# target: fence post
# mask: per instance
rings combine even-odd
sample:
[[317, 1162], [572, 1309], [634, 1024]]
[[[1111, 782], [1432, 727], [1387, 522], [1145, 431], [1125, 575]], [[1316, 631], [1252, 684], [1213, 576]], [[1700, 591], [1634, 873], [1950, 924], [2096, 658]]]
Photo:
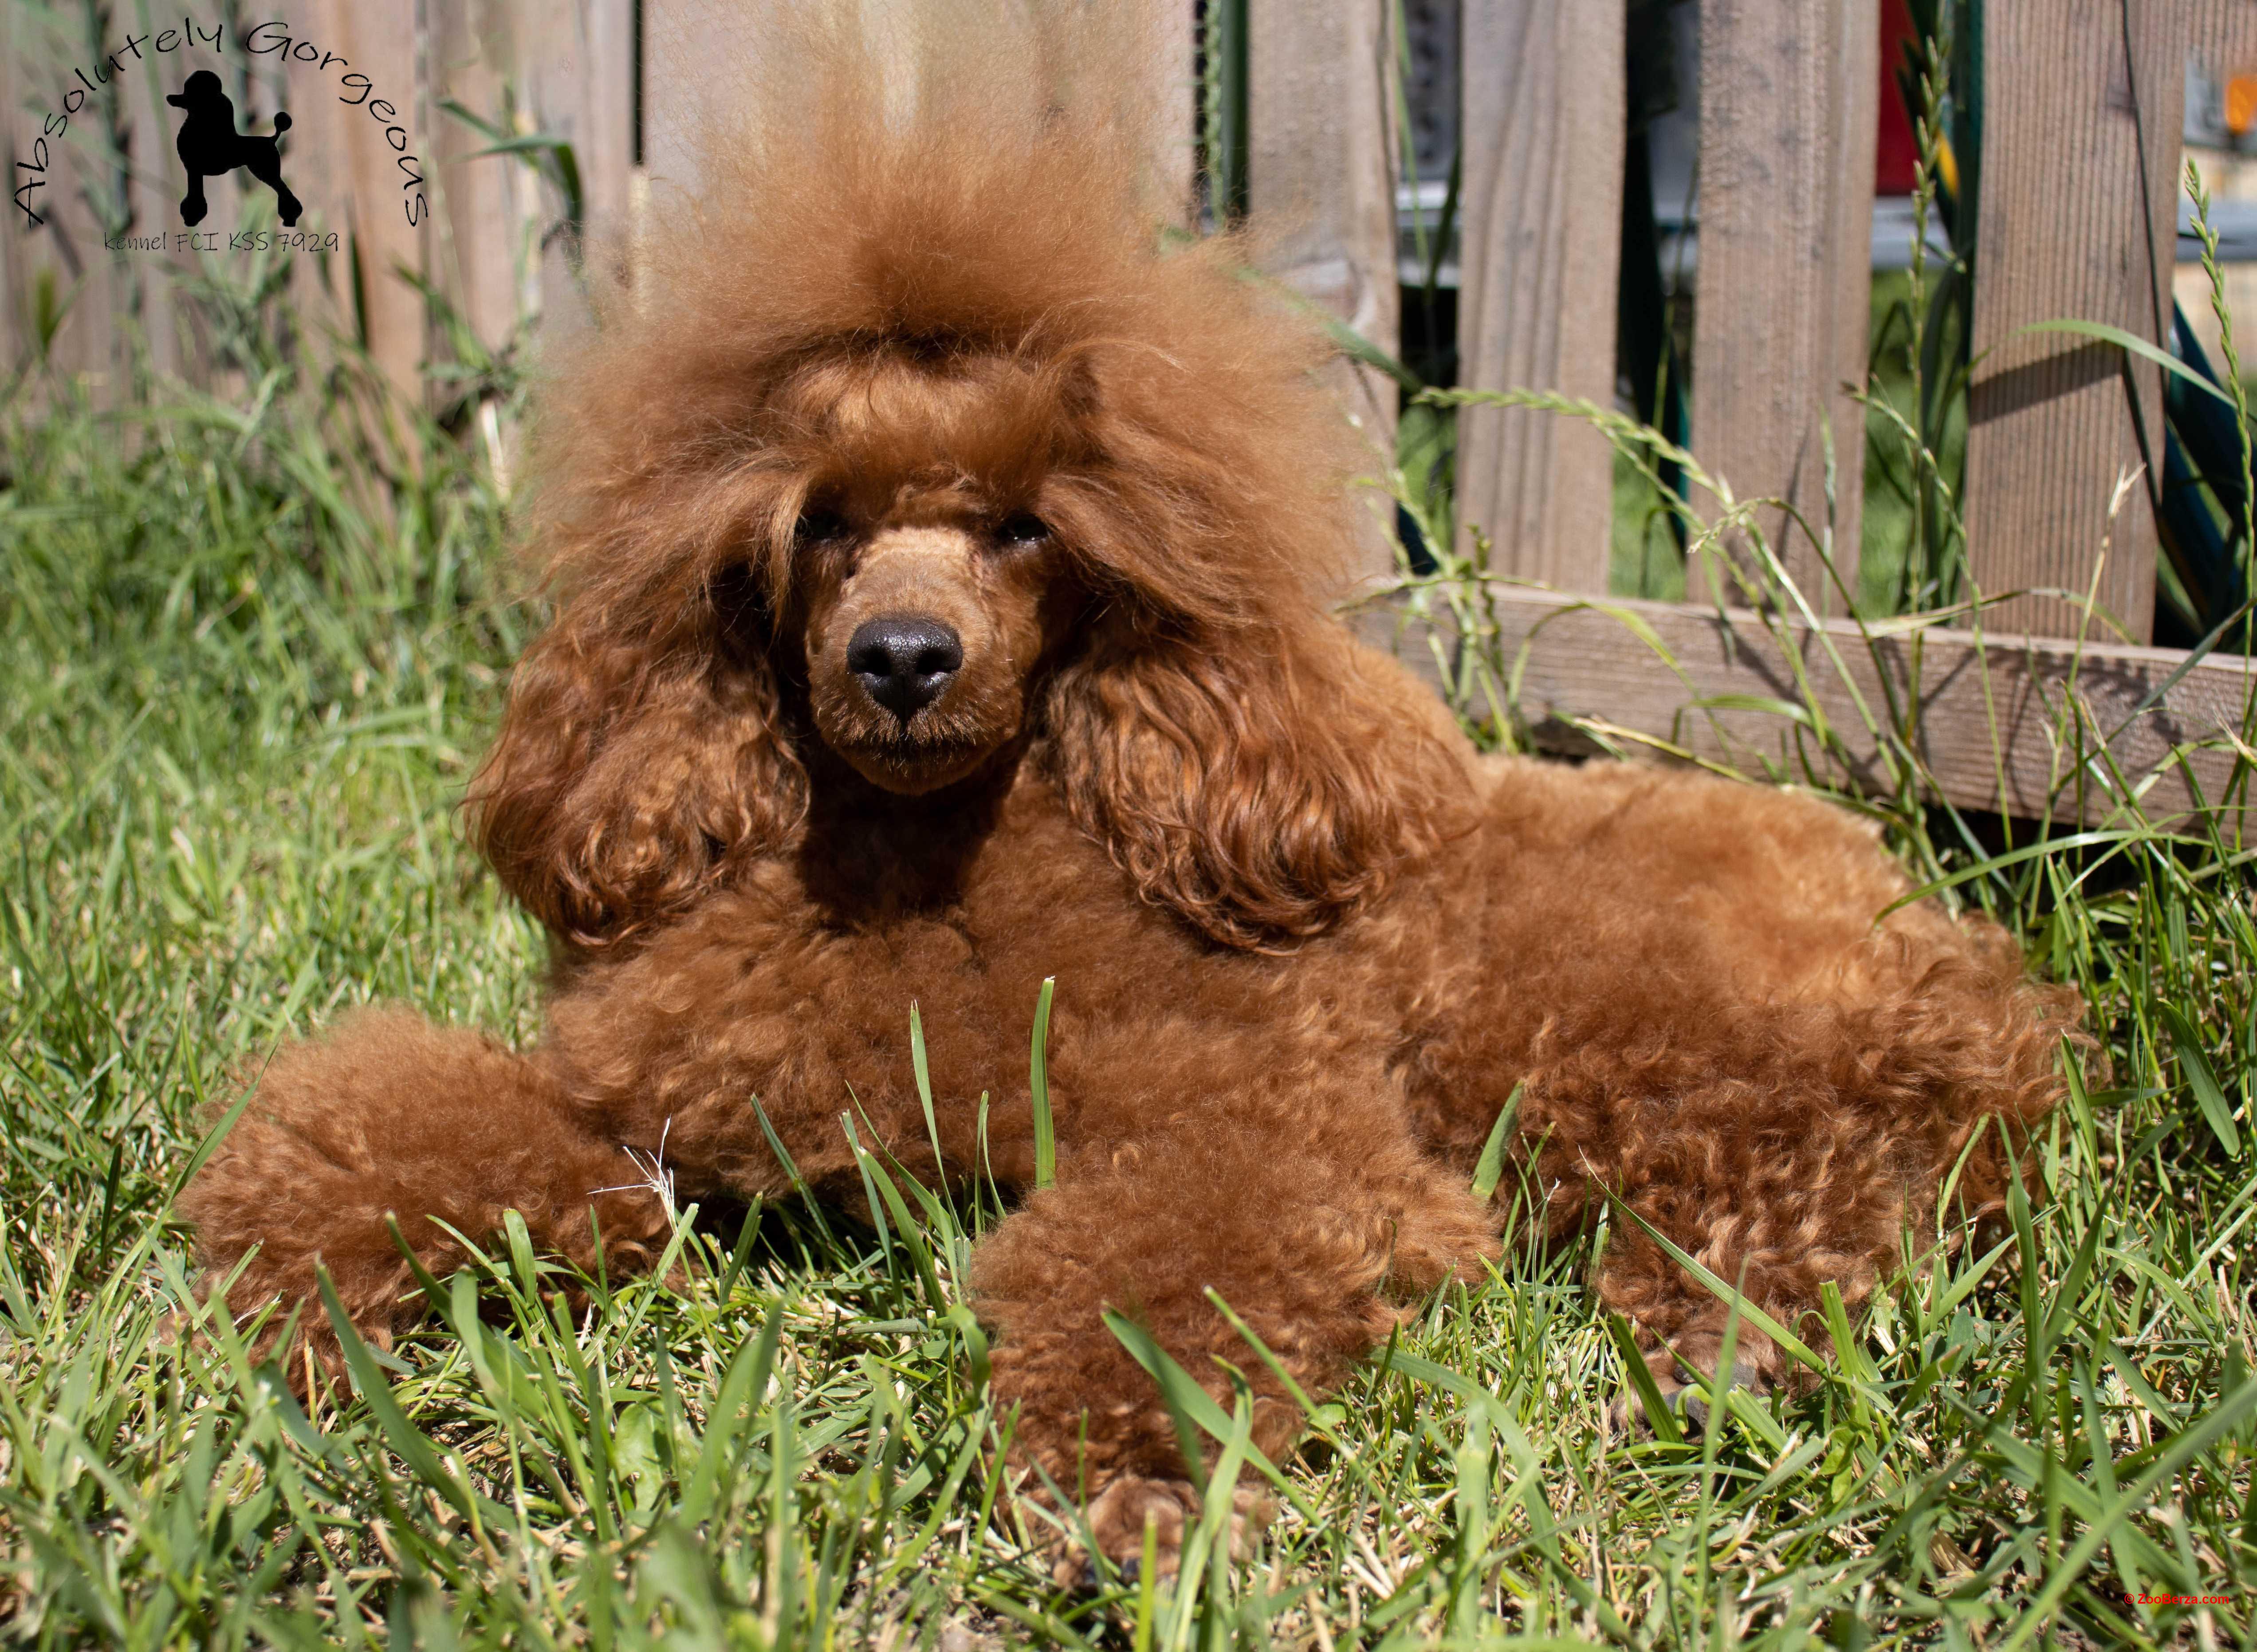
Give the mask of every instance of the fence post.
[[2246, 72], [2257, 64], [2257, 0], [2183, 0], [2190, 11], [2191, 52], [2207, 71]]
[[[732, 7], [718, 8], [704, 0], [641, 0], [645, 97], [642, 135], [643, 167], [650, 183], [671, 190], [695, 190], [695, 145], [701, 122], [727, 112], [733, 92], [726, 79], [714, 82], [715, 67], [754, 63], [774, 45], [762, 38], [764, 23], [806, 4], [806, 0], [741, 0]], [[1165, 0], [1146, 10], [1137, 68], [1158, 91], [1150, 107], [1159, 126], [1150, 134], [1154, 175], [1168, 197], [1171, 221], [1187, 223], [1192, 184], [1194, 110], [1192, 0]], [[866, 0], [860, 15], [865, 26], [917, 21], [917, 0]], [[623, 12], [629, 0], [577, 0], [591, 13]], [[874, 96], [903, 96], [911, 89], [905, 78], [890, 86], [871, 89]], [[626, 196], [626, 167], [619, 167], [621, 201]], [[910, 64], [896, 65], [902, 77], [913, 73]]]
[[635, 60], [633, 0], [520, 0], [507, 7], [477, 4], [474, 0], [425, 0], [431, 37], [428, 104], [435, 187], [432, 262], [436, 283], [489, 348], [505, 345], [529, 317], [550, 325], [584, 308], [562, 240], [541, 244], [569, 209], [543, 174], [544, 155], [483, 155], [493, 140], [441, 106], [452, 99], [487, 122], [504, 123], [515, 111], [514, 136], [538, 131], [570, 145], [580, 186], [583, 227], [597, 238], [625, 230], [633, 160]]
[[46, 117], [58, 112], [72, 85], [71, 70], [83, 50], [54, 12], [11, 4], [0, 40], [0, 86], [9, 87], [7, 146], [18, 169], [11, 173], [8, 267], [11, 310], [19, 326], [11, 330], [7, 375], [35, 354], [42, 290], [61, 317], [49, 343], [48, 369], [61, 379], [83, 373], [96, 405], [116, 406], [125, 392], [120, 371], [129, 361], [124, 323], [134, 275], [124, 258], [104, 250], [103, 216], [88, 202], [108, 199], [117, 186], [116, 149], [103, 130], [108, 117], [102, 100], [88, 96], [63, 134], [46, 138], [44, 186], [25, 195], [45, 222], [35, 229], [12, 204], [12, 191], [35, 177], [30, 171]]
[[[443, 195], [428, 183], [428, 170], [438, 163], [436, 121], [449, 120], [419, 80], [418, 7], [410, 0], [316, 0], [301, 32], [344, 59], [370, 82], [366, 100], [358, 105], [343, 103], [330, 83], [310, 73], [294, 80], [287, 91], [294, 118], [289, 149], [301, 160], [289, 174], [308, 210], [301, 227], [336, 230], [340, 250], [326, 260], [329, 289], [325, 296], [344, 333], [363, 330], [370, 358], [400, 395], [413, 404], [422, 400], [428, 319], [424, 297], [398, 273], [401, 268], [426, 277], [431, 219]], [[409, 225], [404, 179], [374, 108], [379, 101], [390, 106], [425, 169], [427, 212], [421, 225]]]
[[541, 33], [519, 9], [488, 8], [462, 0], [428, 0], [429, 89], [426, 102], [434, 212], [430, 252], [431, 279], [478, 340], [491, 349], [504, 347], [516, 332], [527, 296], [520, 284], [520, 258], [528, 217], [545, 214], [546, 205], [520, 155], [479, 157], [492, 139], [442, 106], [452, 100], [485, 121], [502, 122], [508, 100], [521, 90], [520, 39]]
[[1196, 134], [1199, 90], [1195, 83], [1196, 46], [1193, 12], [1189, 0], [1168, 0], [1155, 8], [1150, 24], [1157, 91], [1151, 112], [1157, 126], [1150, 137], [1158, 177], [1172, 209], [1170, 222], [1188, 228], [1196, 224]]
[[[1833, 454], [1831, 559], [1843, 586], [1857, 590], [1865, 415], [1844, 387], [1864, 385], [1867, 357], [1879, 34], [1878, 0], [1702, 0], [1700, 196], [1691, 429], [1702, 464], [1741, 499], [1785, 500], [1819, 536], [1829, 533], [1829, 436]], [[1781, 508], [1760, 512], [1757, 523], [1814, 610], [1842, 611], [1814, 543]]]
[[[1269, 259], [1270, 272], [1392, 355], [1399, 349], [1399, 279], [1395, 246], [1392, 147], [1389, 122], [1393, 69], [1386, 0], [1342, 0], [1312, 6], [1302, 0], [1249, 0], [1249, 194], [1252, 210], [1289, 226]], [[1398, 389], [1386, 374], [1342, 360], [1331, 372], [1347, 414], [1367, 436], [1376, 465], [1392, 464]], [[1364, 574], [1379, 578], [1392, 575], [1391, 509], [1374, 493], [1367, 500], [1375, 513], [1363, 538]]]
[[[2157, 536], [2148, 493], [2164, 453], [2160, 370], [2104, 342], [2061, 334], [2015, 335], [2031, 323], [2068, 318], [2099, 321], [2159, 343], [2168, 335], [2189, 20], [2179, 0], [1987, 0], [1983, 17], [1983, 110], [1972, 348], [1980, 364], [1970, 392], [1965, 508], [1969, 571], [1983, 593], [2036, 586], [2091, 591], [2105, 534], [2109, 555], [2098, 571], [2098, 600], [2141, 644], [2152, 631]], [[1985, 629], [2068, 637], [2086, 626], [2079, 603], [2033, 596], [1985, 610]], [[2119, 475], [2144, 472], [2112, 525], [2108, 508]], [[2090, 635], [2113, 640], [2113, 631], [2096, 618]]]
[[[1622, 0], [1466, 0], [1462, 25], [1462, 209], [1459, 382], [1468, 388], [1553, 390], [1610, 408], [1614, 396], [1616, 316], [1625, 124], [1624, 14]], [[1461, 408], [1456, 466], [1458, 537], [1465, 549], [1475, 527], [1492, 537], [1492, 571], [1587, 593], [1607, 590], [1611, 516], [1612, 449], [1601, 433], [1572, 418], [1531, 409]]]
[[[635, 164], [636, 46], [634, 0], [541, 0], [538, 35], [524, 46], [524, 93], [541, 128], [571, 142], [583, 193], [583, 249], [608, 257], [619, 252], [627, 230], [633, 169]], [[541, 261], [541, 307], [545, 317], [571, 313], [582, 306], [562, 247], [552, 248]]]

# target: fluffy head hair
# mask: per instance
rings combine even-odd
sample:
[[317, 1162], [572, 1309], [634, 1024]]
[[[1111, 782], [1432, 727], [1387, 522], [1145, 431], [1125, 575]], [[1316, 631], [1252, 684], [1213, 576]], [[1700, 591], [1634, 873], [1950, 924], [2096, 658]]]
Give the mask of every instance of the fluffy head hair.
[[[683, 905], [739, 865], [787, 847], [804, 825], [815, 741], [840, 743], [846, 713], [824, 720], [815, 616], [853, 571], [823, 543], [918, 522], [977, 540], [994, 512], [1040, 510], [1046, 630], [1009, 656], [996, 711], [955, 744], [1024, 739], [1085, 828], [1105, 842], [1143, 895], [1231, 946], [1272, 946], [1329, 926], [1436, 835], [1435, 811], [1463, 789], [1459, 760], [1388, 674], [1358, 660], [1317, 602], [1353, 557], [1343, 480], [1355, 461], [1350, 432], [1312, 374], [1326, 353], [1316, 329], [1246, 274], [1242, 241], [1167, 231], [1183, 208], [1156, 186], [1154, 98], [1118, 90], [1151, 55], [1129, 26], [1082, 6], [1047, 8], [1041, 21], [974, 4], [920, 8], [926, 32], [880, 41], [817, 18], [775, 42], [767, 78], [713, 74], [749, 105], [711, 129], [695, 199], [664, 200], [626, 256], [632, 282], [600, 297], [597, 325], [551, 361], [536, 427], [534, 551], [557, 610], [518, 669], [503, 728], [470, 799], [478, 841], [506, 884], [573, 947], [602, 947]], [[917, 793], [927, 783], [881, 752], [855, 765], [881, 786]]]

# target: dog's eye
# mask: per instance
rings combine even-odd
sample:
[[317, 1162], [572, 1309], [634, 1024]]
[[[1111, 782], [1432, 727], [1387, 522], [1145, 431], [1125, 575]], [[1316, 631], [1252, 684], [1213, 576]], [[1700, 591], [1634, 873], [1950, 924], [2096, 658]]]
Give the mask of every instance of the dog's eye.
[[1008, 544], [1022, 545], [1033, 543], [1050, 537], [1051, 531], [1047, 523], [1031, 513], [1019, 512], [1006, 519], [996, 530], [998, 540]]
[[834, 510], [818, 507], [803, 511], [797, 521], [795, 531], [795, 540], [803, 544], [831, 542], [846, 536], [848, 530], [845, 518]]

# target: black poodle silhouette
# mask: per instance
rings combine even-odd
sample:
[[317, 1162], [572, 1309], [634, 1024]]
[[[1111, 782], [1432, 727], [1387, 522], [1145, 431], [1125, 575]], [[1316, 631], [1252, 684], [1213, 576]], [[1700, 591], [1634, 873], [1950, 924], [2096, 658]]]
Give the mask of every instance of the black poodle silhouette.
[[191, 74], [180, 93], [168, 96], [166, 102], [187, 111], [175, 144], [188, 178], [188, 192], [180, 207], [183, 223], [194, 227], [208, 214], [203, 179], [243, 167], [275, 191], [280, 223], [294, 227], [303, 206], [281, 177], [278, 139], [293, 124], [287, 112], [276, 113], [273, 138], [237, 133], [233, 106], [216, 73], [202, 69]]

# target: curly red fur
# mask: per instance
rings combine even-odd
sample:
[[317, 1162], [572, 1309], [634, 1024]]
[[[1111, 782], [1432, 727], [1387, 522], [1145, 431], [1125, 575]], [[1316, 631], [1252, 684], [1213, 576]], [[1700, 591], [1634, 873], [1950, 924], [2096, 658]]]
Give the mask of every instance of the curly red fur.
[[1284, 625], [1189, 641], [1137, 636], [1098, 642], [1059, 676], [1051, 716], [1056, 779], [1074, 819], [1103, 842], [1140, 892], [1227, 946], [1254, 947], [1321, 933], [1384, 888], [1394, 869], [1434, 850], [1464, 783], [1462, 760], [1415, 723], [1406, 723], [1339, 636], [1303, 637]]
[[[1174, 1435], [1148, 1380], [1103, 1328], [1105, 1307], [1137, 1314], [1185, 1368], [1221, 1393], [1220, 1358], [1255, 1375], [1259, 1442], [1282, 1450], [1298, 1415], [1208, 1299], [1222, 1294], [1303, 1386], [1322, 1390], [1386, 1332], [1401, 1294], [1480, 1273], [1499, 1220], [1466, 1191], [1474, 1158], [1518, 1086], [1516, 1155], [1561, 1236], [1617, 1198], [1785, 1322], [1811, 1312], [1829, 1280], [1857, 1304], [1898, 1267], [1905, 1230], [1934, 1233], [1947, 1175], [1965, 1211], [1995, 1210], [2018, 1165], [2006, 1144], [2053, 1105], [2074, 996], [2030, 982], [2004, 932], [1919, 904], [1876, 920], [1907, 885], [1866, 827], [1821, 802], [1687, 774], [1477, 758], [1433, 696], [1321, 613], [1351, 542], [1340, 485], [1355, 464], [1305, 323], [1239, 274], [1235, 238], [1167, 247], [1136, 167], [1142, 112], [1107, 103], [1091, 67], [1128, 60], [1079, 7], [1027, 40], [974, 15], [954, 17], [922, 103], [889, 112], [860, 46], [821, 32], [781, 56], [804, 90], [708, 152], [704, 187], [631, 252], [636, 281], [548, 369], [530, 542], [556, 611], [519, 667], [499, 735], [468, 799], [478, 847], [561, 949], [543, 1039], [523, 1055], [386, 1011], [284, 1052], [182, 1203], [216, 1278], [256, 1251], [230, 1303], [305, 1302], [323, 1258], [357, 1322], [388, 1335], [416, 1311], [383, 1214], [437, 1267], [518, 1207], [542, 1242], [576, 1258], [647, 1259], [665, 1224], [620, 1149], [665, 1152], [683, 1197], [786, 1191], [769, 1128], [818, 1194], [860, 1186], [838, 1116], [855, 1105], [888, 1152], [935, 1181], [986, 1161], [1007, 1185], [1033, 1180], [1024, 1031], [1043, 976], [1058, 980], [1051, 1060], [1059, 1173], [979, 1246], [971, 1278], [1023, 1456], [1104, 1502], [1107, 1533], [1182, 1481]], [[1635, 1223], [1618, 1222], [1595, 1287], [1633, 1321], [1660, 1375], [1716, 1358], [1721, 1310]], [[909, 1004], [922, 1005], [940, 1142], [936, 1160], [906, 1053]], [[1054, 103], [997, 78], [1028, 60], [1049, 66]], [[1779, 1351], [1744, 1334], [1744, 1363], [1779, 1381]]]
[[528, 649], [515, 675], [501, 733], [474, 783], [470, 798], [478, 846], [506, 887], [545, 924], [577, 946], [592, 947], [683, 905], [722, 876], [728, 863], [779, 848], [796, 826], [804, 806], [804, 775], [777, 733], [775, 685], [755, 663], [730, 675], [713, 668], [711, 635], [676, 642], [672, 658], [647, 643], [626, 648], [601, 635], [602, 616], [574, 606]]

